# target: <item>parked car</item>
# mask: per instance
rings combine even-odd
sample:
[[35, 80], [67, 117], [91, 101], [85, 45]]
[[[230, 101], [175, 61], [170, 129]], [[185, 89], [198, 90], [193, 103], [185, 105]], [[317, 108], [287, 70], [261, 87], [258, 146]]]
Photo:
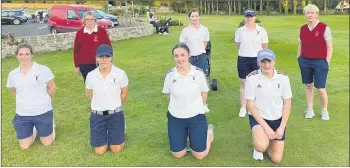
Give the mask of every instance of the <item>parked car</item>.
[[2, 10], [1, 13], [1, 23], [4, 24], [13, 24], [18, 25], [22, 23], [26, 23], [28, 19], [28, 18], [24, 16], [24, 14], [23, 10]]
[[83, 23], [83, 16], [85, 12], [89, 11], [93, 11], [96, 16], [97, 22], [98, 25], [105, 28], [109, 28], [112, 26], [112, 22], [109, 20], [105, 19], [93, 8], [88, 6], [78, 5], [53, 5], [50, 11], [49, 17], [48, 26], [49, 29], [52, 34], [68, 32], [73, 32], [78, 30], [82, 27], [84, 26]]
[[110, 22], [111, 20], [113, 24], [112, 27], [117, 26], [119, 23], [117, 19], [117, 16], [109, 14], [106, 13], [100, 10], [96, 10], [100, 15], [106, 19], [110, 20]]

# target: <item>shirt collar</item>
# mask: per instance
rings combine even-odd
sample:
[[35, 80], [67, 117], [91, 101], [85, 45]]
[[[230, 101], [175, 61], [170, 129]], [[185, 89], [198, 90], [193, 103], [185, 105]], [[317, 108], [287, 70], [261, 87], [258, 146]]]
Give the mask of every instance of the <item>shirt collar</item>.
[[[255, 30], [259, 30], [260, 28], [260, 26], [259, 25], [255, 23], [256, 27], [255, 26]], [[246, 31], [248, 29], [246, 25], [243, 26], [243, 27]]]
[[[114, 74], [116, 72], [115, 67], [113, 64], [111, 67], [111, 71], [110, 72], [107, 76], [107, 77]], [[96, 73], [96, 77], [103, 78], [103, 77], [100, 72], [99, 68], [101, 67], [99, 66], [95, 69], [97, 70]]]
[[[199, 29], [203, 27], [204, 27], [201, 23], [199, 26]], [[189, 27], [191, 28], [195, 28], [190, 24]]]
[[193, 76], [193, 71], [194, 73], [195, 67], [193, 65], [189, 64], [191, 66], [189, 74], [185, 76], [181, 75], [177, 70], [177, 67], [174, 67], [175, 76], [178, 77], [182, 77]]
[[97, 25], [96, 25], [93, 30], [92, 32], [89, 32], [85, 26], [84, 29], [84, 33], [86, 33], [90, 34], [94, 32], [97, 32], [98, 30], [98, 29]]
[[[38, 63], [34, 62], [33, 63], [32, 67], [27, 71], [29, 72], [36, 68], [37, 64]], [[18, 69], [18, 73], [21, 73], [21, 67], [19, 64]]]
[[[277, 71], [278, 70], [274, 69], [273, 75], [271, 79], [273, 79], [277, 77]], [[264, 76], [261, 70], [261, 67], [258, 71], [258, 73], [260, 76], [265, 78], [268, 79], [268, 78]]]

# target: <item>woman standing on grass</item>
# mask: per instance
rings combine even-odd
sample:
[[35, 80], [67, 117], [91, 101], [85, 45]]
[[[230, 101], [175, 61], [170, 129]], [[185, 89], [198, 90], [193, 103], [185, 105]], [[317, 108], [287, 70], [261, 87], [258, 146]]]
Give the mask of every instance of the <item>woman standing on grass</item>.
[[214, 128], [212, 125], [208, 125], [205, 114], [205, 106], [207, 98], [207, 92], [210, 90], [205, 75], [202, 70], [194, 66], [189, 63], [190, 51], [187, 45], [183, 43], [177, 45], [173, 48], [172, 52], [176, 66], [169, 71], [168, 72], [165, 77], [164, 84], [162, 92], [168, 95], [170, 100], [167, 114], [168, 122], [168, 134], [170, 142], [170, 147], [172, 155], [177, 158], [185, 156], [187, 152], [186, 148], [187, 138], [189, 136], [190, 145], [192, 149], [191, 152], [194, 157], [198, 159], [203, 159], [208, 155], [214, 136]]
[[302, 78], [302, 82], [305, 86], [307, 108], [305, 111], [305, 119], [312, 119], [315, 115], [313, 108], [313, 101], [314, 97], [313, 86], [317, 89], [321, 102], [321, 120], [330, 120], [328, 109], [328, 97], [326, 89], [326, 82], [333, 51], [332, 42], [332, 37], [330, 28], [324, 23], [318, 20], [319, 13], [319, 9], [316, 5], [310, 4], [304, 8], [304, 13], [307, 20], [307, 24], [303, 25], [300, 29], [299, 44], [297, 56]]
[[238, 75], [240, 79], [240, 97], [241, 105], [239, 115], [239, 117], [244, 118], [247, 112], [246, 107], [246, 101], [244, 96], [245, 88], [245, 80], [247, 75], [251, 72], [258, 69], [256, 60], [257, 54], [261, 49], [268, 47], [268, 38], [266, 30], [262, 27], [255, 23], [256, 17], [254, 11], [249, 9], [245, 11], [245, 25], [236, 30], [235, 35], [235, 45], [239, 48], [238, 52], [237, 67], [238, 71]]
[[48, 67], [36, 63], [31, 60], [34, 54], [32, 46], [28, 44], [22, 44], [18, 45], [15, 53], [20, 64], [16, 69], [12, 70], [9, 74], [6, 86], [12, 90], [12, 94], [16, 97], [16, 113], [12, 122], [16, 132], [20, 147], [23, 150], [28, 149], [33, 144], [37, 134], [40, 136], [41, 143], [46, 146], [51, 145], [55, 139], [55, 132], [53, 118], [53, 109], [51, 101], [56, 89], [54, 81], [54, 75]]
[[190, 25], [184, 28], [181, 33], [179, 40], [182, 43], [184, 43], [189, 47], [190, 51], [190, 63], [195, 66], [202, 69], [205, 73], [206, 74], [208, 74], [208, 56], [205, 49], [206, 49], [209, 39], [209, 33], [208, 28], [200, 24], [200, 12], [198, 9], [194, 8], [189, 11], [188, 16], [190, 21]]
[[95, 153], [100, 155], [104, 154], [108, 147], [108, 145], [113, 153], [118, 153], [123, 149], [125, 142], [125, 122], [122, 103], [123, 105], [125, 103], [128, 92], [128, 79], [125, 72], [121, 69], [113, 65], [113, 50], [109, 45], [103, 44], [97, 48], [96, 61], [99, 66], [88, 74], [86, 80], [86, 86], [88, 97], [91, 102], [90, 131], [90, 136], [91, 144], [94, 148]]
[[83, 19], [84, 27], [77, 31], [74, 44], [74, 62], [76, 75], [82, 75], [85, 83], [85, 81], [88, 73], [96, 68], [96, 62], [95, 56], [98, 45], [105, 44], [112, 46], [107, 32], [105, 28], [98, 27], [96, 17], [92, 11], [87, 11], [89, 12], [84, 13]]
[[257, 59], [260, 69], [252, 72], [247, 76], [245, 85], [246, 87], [245, 92], [248, 108], [252, 115], [249, 115], [249, 119], [251, 128], [254, 149], [253, 156], [254, 160], [263, 160], [263, 156], [262, 152], [268, 151], [269, 156], [274, 163], [279, 163], [282, 159], [284, 150], [285, 132], [286, 127], [290, 114], [292, 93], [289, 79], [287, 75], [275, 69], [275, 55], [270, 49], [263, 49], [257, 54]]

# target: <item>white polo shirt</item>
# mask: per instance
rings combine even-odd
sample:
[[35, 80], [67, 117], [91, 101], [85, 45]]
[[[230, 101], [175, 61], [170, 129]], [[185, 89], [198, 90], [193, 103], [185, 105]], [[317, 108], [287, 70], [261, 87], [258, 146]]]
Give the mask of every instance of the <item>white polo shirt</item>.
[[288, 76], [285, 74], [276, 70], [275, 70], [272, 78], [270, 79], [263, 75], [260, 69], [255, 71], [248, 75], [246, 79], [245, 90], [245, 97], [250, 100], [254, 100], [254, 104], [256, 108], [262, 117], [267, 120], [276, 120], [282, 118], [283, 106], [283, 100], [286, 99], [292, 98], [292, 95], [290, 83]]
[[179, 41], [186, 44], [189, 47], [190, 51], [190, 56], [197, 56], [203, 53], [207, 53], [206, 52], [204, 44], [205, 41], [209, 41], [209, 33], [208, 28], [202, 25], [200, 25], [198, 29], [194, 28], [191, 24], [183, 29], [179, 38]]
[[11, 71], [9, 74], [6, 87], [11, 88], [16, 88], [16, 113], [21, 116], [33, 116], [40, 115], [49, 111], [52, 110], [51, 98], [47, 91], [47, 82], [55, 78], [50, 69], [46, 66], [38, 64], [34, 62], [32, 68], [28, 71], [26, 75], [22, 74], [19, 67]]
[[268, 36], [266, 30], [262, 27], [257, 24], [256, 25], [256, 29], [253, 31], [249, 31], [247, 27], [243, 26], [237, 29], [235, 33], [235, 42], [239, 42], [240, 44], [238, 52], [238, 55], [244, 57], [257, 57], [258, 52], [263, 49], [262, 48], [262, 44], [264, 43], [268, 43]]
[[161, 91], [164, 93], [170, 95], [170, 100], [169, 104], [168, 109], [171, 115], [177, 118], [188, 118], [193, 117], [199, 114], [205, 114], [205, 106], [202, 99], [201, 92], [208, 92], [209, 88], [204, 72], [200, 69], [196, 67], [191, 65], [191, 69], [188, 75], [184, 76], [180, 75], [176, 67], [175, 67], [168, 71], [165, 77], [163, 90]]
[[93, 95], [91, 103], [91, 109], [97, 111], [114, 110], [117, 108], [122, 106], [121, 95], [121, 89], [127, 86], [128, 86], [128, 79], [126, 74], [125, 71], [119, 68], [112, 65], [111, 71], [105, 79], [103, 77], [100, 72], [99, 67], [98, 67], [94, 70], [88, 73], [86, 80], [86, 87], [87, 89], [91, 89], [93, 91]]

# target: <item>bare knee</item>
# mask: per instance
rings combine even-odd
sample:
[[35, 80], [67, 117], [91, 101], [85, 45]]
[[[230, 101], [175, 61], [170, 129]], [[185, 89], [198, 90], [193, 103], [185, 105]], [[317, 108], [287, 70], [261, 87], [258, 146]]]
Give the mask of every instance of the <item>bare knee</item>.
[[261, 152], [265, 152], [268, 146], [268, 144], [264, 143], [254, 143], [254, 147], [256, 151]]
[[55, 135], [52, 134], [50, 135], [49, 136], [40, 138], [41, 143], [45, 146], [49, 146], [50, 145], [54, 142], [54, 138], [52, 137]]
[[313, 88], [313, 84], [306, 84], [305, 87], [306, 90], [312, 90]]
[[186, 149], [185, 150], [178, 152], [171, 152], [174, 157], [177, 158], [181, 158], [185, 156], [187, 152]]
[[29, 143], [20, 143], [20, 147], [22, 150], [26, 150], [32, 145]]
[[26, 150], [27, 149], [33, 144], [34, 140], [32, 136], [24, 139], [19, 140], [19, 145], [22, 150]]
[[243, 90], [245, 89], [245, 82], [243, 82], [241, 81], [240, 85], [240, 89]]
[[95, 153], [99, 155], [103, 155], [106, 151], [107, 149], [107, 145], [100, 147], [95, 147], [94, 152], [95, 150]]
[[120, 145], [111, 145], [110, 148], [113, 153], [120, 153], [120, 152], [124, 147], [124, 143]]
[[278, 164], [281, 162], [282, 158], [281, 156], [272, 156], [274, 157], [270, 157], [272, 162]]
[[201, 152], [199, 153], [195, 152], [197, 153], [192, 153], [192, 154], [196, 159], [201, 160], [205, 158], [208, 154], [208, 152]]
[[327, 94], [326, 89], [322, 88], [323, 89], [318, 89], [318, 94], [322, 96]]

